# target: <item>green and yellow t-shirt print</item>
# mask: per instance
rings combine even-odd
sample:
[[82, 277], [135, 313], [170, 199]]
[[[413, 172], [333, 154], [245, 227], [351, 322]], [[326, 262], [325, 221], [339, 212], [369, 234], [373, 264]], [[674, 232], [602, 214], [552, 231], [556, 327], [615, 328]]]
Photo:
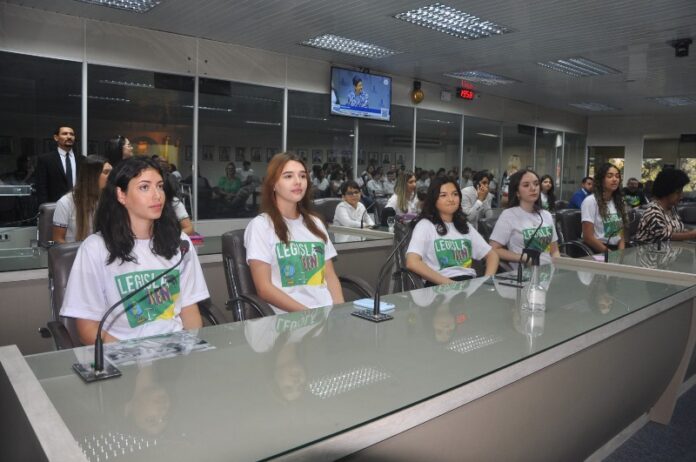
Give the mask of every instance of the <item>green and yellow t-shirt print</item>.
[[527, 228], [522, 230], [523, 243], [527, 245], [527, 248], [535, 249], [541, 252], [545, 252], [550, 253], [550, 247], [553, 237], [553, 230], [551, 226], [540, 226], [537, 232], [537, 227]]
[[470, 239], [435, 239], [434, 244], [435, 254], [441, 270], [450, 267], [457, 267], [470, 268], [472, 265], [472, 245]]
[[623, 227], [623, 224], [620, 216], [616, 213], [611, 213], [613, 214], [609, 214], [607, 218], [602, 220], [604, 229], [604, 234], [607, 239], [620, 235]]
[[[130, 327], [134, 328], [156, 320], [166, 320], [173, 319], [175, 314], [175, 304], [180, 295], [180, 275], [179, 270], [174, 270], [164, 277], [157, 280], [144, 289], [140, 291], [125, 303], [125, 310]], [[146, 270], [115, 276], [115, 280], [118, 292], [121, 297], [125, 297], [134, 290], [153, 279], [157, 279], [163, 270]]]
[[322, 242], [302, 242], [290, 241], [287, 245], [281, 242], [277, 243], [275, 247], [275, 253], [279, 268], [282, 287], [289, 287], [305, 285], [314, 286], [322, 286], [325, 282], [325, 244]]

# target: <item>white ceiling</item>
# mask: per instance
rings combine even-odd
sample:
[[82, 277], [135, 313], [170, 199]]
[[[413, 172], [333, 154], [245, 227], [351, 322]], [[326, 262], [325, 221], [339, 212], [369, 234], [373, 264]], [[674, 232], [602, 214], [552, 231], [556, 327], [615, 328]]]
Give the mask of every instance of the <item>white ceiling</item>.
[[[463, 40], [395, 19], [394, 14], [436, 1], [385, 0], [161, 0], [161, 4], [146, 14], [132, 13], [70, 0], [7, 0], [12, 3], [76, 16], [226, 42], [288, 54], [356, 66], [455, 87], [458, 80], [443, 76], [447, 72], [473, 70], [488, 71], [519, 80], [517, 84], [493, 87], [474, 85], [481, 93], [493, 94], [586, 115], [695, 114], [696, 106], [665, 108], [647, 98], [658, 96], [696, 96], [696, 42], [687, 58], [677, 58], [668, 41], [686, 37], [696, 38], [696, 0], [443, 0], [445, 4], [513, 29], [512, 33], [480, 40]], [[326, 32], [372, 43], [403, 52], [392, 57], [372, 60], [300, 46], [303, 40]], [[577, 78], [542, 68], [535, 63], [572, 56], [581, 56], [619, 70], [621, 74], [584, 78]], [[582, 102], [596, 102], [615, 107], [617, 111], [598, 113], [580, 110], [568, 105]]]

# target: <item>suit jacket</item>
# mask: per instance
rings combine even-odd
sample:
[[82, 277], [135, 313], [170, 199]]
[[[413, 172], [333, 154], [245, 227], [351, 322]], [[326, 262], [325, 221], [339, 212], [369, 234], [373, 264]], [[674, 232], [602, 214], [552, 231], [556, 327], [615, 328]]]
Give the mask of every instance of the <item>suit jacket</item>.
[[[56, 148], [54, 151], [39, 156], [37, 161], [36, 172], [36, 187], [38, 203], [55, 202], [72, 189], [72, 185], [68, 184], [67, 180], [59, 152]], [[73, 152], [75, 157], [76, 170], [72, 174], [76, 176], [84, 157]]]

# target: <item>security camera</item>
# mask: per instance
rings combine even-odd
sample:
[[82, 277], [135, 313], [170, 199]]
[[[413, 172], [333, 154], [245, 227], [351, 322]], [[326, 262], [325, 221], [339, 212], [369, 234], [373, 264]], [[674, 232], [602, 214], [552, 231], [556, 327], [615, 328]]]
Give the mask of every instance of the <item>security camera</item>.
[[684, 39], [679, 39], [668, 42], [675, 50], [675, 57], [688, 57], [689, 53], [689, 47], [692, 42], [692, 38], [682, 38]]

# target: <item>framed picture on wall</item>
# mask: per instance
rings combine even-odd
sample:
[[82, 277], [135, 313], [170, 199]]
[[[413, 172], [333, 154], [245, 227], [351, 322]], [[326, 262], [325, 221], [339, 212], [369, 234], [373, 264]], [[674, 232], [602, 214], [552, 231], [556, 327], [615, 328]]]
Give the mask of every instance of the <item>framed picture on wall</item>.
[[266, 161], [269, 162], [270, 162], [273, 157], [277, 152], [277, 148], [268, 147], [267, 149], [266, 147]]
[[308, 160], [308, 150], [306, 149], [301, 148], [297, 150], [297, 155], [300, 157], [303, 162], [307, 162]]
[[245, 157], [246, 148], [244, 147], [236, 147], [235, 150], [235, 161], [238, 162], [243, 162], [246, 160]]
[[384, 164], [390, 164], [391, 162], [391, 157], [392, 157], [390, 153], [382, 153], [381, 156], [381, 163]]
[[193, 152], [192, 145], [186, 145], [184, 151], [184, 161], [188, 162], [192, 162]]
[[214, 159], [214, 153], [213, 155], [214, 147], [211, 145], [203, 145], [202, 148], [202, 160], [205, 161], [213, 161]]
[[404, 155], [403, 153], [399, 153], [397, 154], [396, 165], [398, 166], [405, 165], [404, 160]]
[[372, 164], [377, 163], [379, 160], [379, 153], [375, 151], [371, 151], [373, 152], [368, 152], [368, 162]]
[[[312, 149], [311, 154], [312, 152], [312, 164], [322, 164], [324, 159], [323, 150], [321, 149]], [[305, 154], [306, 156], [306, 152], [305, 150]]]
[[327, 149], [326, 152], [326, 161], [329, 163], [336, 163], [337, 161], [337, 155], [334, 149]]
[[250, 149], [251, 157], [251, 161], [254, 162], [261, 162], [261, 147], [251, 147]]
[[218, 159], [219, 161], [228, 162], [231, 160], [231, 147], [229, 146], [219, 146], [218, 149]]

